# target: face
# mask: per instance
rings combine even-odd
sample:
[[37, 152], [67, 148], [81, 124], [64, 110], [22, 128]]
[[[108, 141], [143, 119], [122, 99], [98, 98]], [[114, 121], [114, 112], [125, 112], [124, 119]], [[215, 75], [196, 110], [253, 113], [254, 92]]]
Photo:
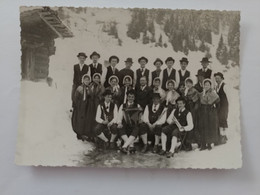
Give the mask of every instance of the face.
[[220, 76], [215, 76], [215, 79], [218, 84], [221, 83], [222, 79]]
[[184, 85], [180, 85], [179, 90], [182, 92], [186, 91], [185, 90], [185, 86]]
[[187, 83], [186, 81], [186, 85], [189, 89], [190, 88], [194, 85], [192, 83], [188, 81]]
[[186, 68], [188, 65], [188, 63], [187, 62], [184, 62], [180, 63], [180, 65], [182, 70], [186, 70]]
[[171, 83], [168, 83], [167, 87], [168, 85], [168, 90], [173, 90], [174, 88], [174, 84], [170, 82]]
[[127, 98], [128, 102], [133, 103], [135, 99], [135, 95], [133, 94], [128, 94]]
[[172, 68], [174, 64], [174, 62], [170, 60], [169, 62], [168, 60], [166, 64], [168, 68]]
[[154, 83], [154, 87], [157, 88], [160, 86], [160, 81], [155, 81]]
[[112, 58], [110, 63], [111, 63], [112, 66], [116, 66], [118, 62], [117, 59], [113, 58]]
[[93, 55], [95, 56], [92, 56], [92, 61], [95, 63], [97, 63], [99, 58], [97, 55]]
[[210, 89], [211, 87], [211, 86], [210, 82], [205, 82], [204, 84], [204, 88], [206, 91]]
[[111, 86], [115, 86], [119, 83], [117, 83], [117, 79], [111, 79], [111, 83], [110, 81], [111, 85]]
[[127, 68], [129, 68], [130, 69], [132, 65], [132, 63], [130, 62], [125, 62], [126, 69]]
[[130, 86], [131, 84], [130, 79], [125, 79], [124, 84], [126, 86]]
[[160, 99], [156, 97], [157, 98], [153, 98], [153, 102], [156, 106], [157, 105], [160, 103]]
[[182, 101], [177, 101], [177, 105], [179, 109], [183, 109], [185, 106], [184, 102]]
[[140, 80], [140, 85], [143, 86], [147, 84], [147, 81], [145, 77], [142, 77]]
[[140, 59], [140, 63], [139, 61], [141, 68], [145, 68], [146, 62], [146, 60], [142, 59], [141, 61]]
[[107, 95], [103, 98], [106, 100], [104, 101], [108, 103], [111, 102], [112, 98], [112, 95]]
[[155, 63], [155, 65], [156, 69], [160, 69], [162, 65], [159, 61]]
[[204, 69], [208, 67], [209, 63], [207, 62], [202, 62], [201, 64]]
[[90, 81], [91, 80], [87, 77], [86, 76], [83, 80], [83, 82], [85, 85], [89, 85]]
[[100, 83], [100, 77], [99, 76], [95, 76], [93, 79], [94, 82], [96, 83]]
[[78, 59], [81, 64], [83, 64], [85, 62], [86, 58], [83, 56], [79, 56]]

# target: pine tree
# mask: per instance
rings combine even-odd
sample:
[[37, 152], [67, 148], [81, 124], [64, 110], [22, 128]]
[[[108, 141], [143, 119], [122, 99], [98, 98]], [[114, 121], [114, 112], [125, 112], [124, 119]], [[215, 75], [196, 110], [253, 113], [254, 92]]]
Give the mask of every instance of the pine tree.
[[225, 45], [223, 40], [223, 36], [221, 35], [217, 50], [216, 51], [216, 58], [222, 63], [220, 64], [227, 65], [228, 63], [228, 51], [226, 45]]

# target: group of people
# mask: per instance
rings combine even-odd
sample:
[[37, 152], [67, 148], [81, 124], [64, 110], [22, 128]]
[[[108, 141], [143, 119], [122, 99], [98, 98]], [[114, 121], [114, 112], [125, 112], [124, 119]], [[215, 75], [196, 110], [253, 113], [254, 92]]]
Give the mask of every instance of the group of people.
[[175, 61], [172, 57], [168, 57], [165, 61], [167, 67], [163, 71], [161, 68], [164, 62], [158, 57], [153, 63], [155, 70], [151, 71], [152, 67], [147, 68], [148, 60], [146, 57], [141, 57], [137, 60], [141, 67], [135, 71], [131, 69], [133, 62], [132, 58], [125, 59], [125, 68], [118, 70], [117, 65], [120, 59], [114, 55], [109, 58], [109, 66], [105, 67], [99, 62], [100, 54], [94, 51], [90, 56], [92, 63], [86, 66], [85, 62], [87, 55], [82, 52], [77, 55], [79, 63], [74, 66], [74, 75], [72, 91], [72, 105], [73, 109], [72, 120], [72, 126], [79, 140], [87, 141], [91, 141], [97, 144], [97, 147], [103, 150], [119, 148], [122, 153], [134, 153], [136, 150], [136, 142], [140, 143], [141, 152], [146, 153], [149, 149], [154, 153], [167, 156], [169, 158], [181, 149], [188, 151], [193, 150], [192, 146], [196, 143], [200, 150], [212, 149], [212, 145], [225, 144], [227, 141], [226, 131], [228, 126], [227, 122], [228, 114], [228, 101], [223, 73], [219, 72], [213, 74], [212, 70], [208, 67], [210, 62], [206, 56], [200, 62], [203, 67], [197, 71], [197, 84], [191, 78], [191, 73], [187, 69], [189, 62], [187, 58], [183, 57], [180, 61], [180, 69], [177, 71], [174, 67]]

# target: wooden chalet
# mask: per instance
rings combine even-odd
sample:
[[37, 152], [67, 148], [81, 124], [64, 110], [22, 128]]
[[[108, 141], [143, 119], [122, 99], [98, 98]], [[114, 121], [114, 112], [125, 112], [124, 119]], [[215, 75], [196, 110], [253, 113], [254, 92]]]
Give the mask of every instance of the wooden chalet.
[[49, 69], [49, 56], [54, 55], [55, 53], [55, 44], [54, 39], [59, 38], [67, 38], [73, 36], [72, 32], [65, 26], [59, 18], [57, 12], [52, 10], [48, 7], [44, 7], [42, 8], [25, 11], [21, 11], [20, 15], [21, 29], [21, 45], [22, 57], [21, 69], [22, 79], [37, 81], [38, 80], [45, 79], [48, 77]]

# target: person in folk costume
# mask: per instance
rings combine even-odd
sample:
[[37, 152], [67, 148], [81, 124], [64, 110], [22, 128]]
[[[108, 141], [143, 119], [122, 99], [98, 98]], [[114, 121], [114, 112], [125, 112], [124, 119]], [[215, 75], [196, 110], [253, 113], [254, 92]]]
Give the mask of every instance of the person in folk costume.
[[160, 100], [161, 98], [159, 93], [154, 93], [153, 96], [153, 103], [146, 106], [146, 107], [143, 114], [142, 119], [143, 122], [139, 125], [140, 136], [144, 144], [143, 148], [142, 148], [141, 152], [145, 153], [148, 149], [148, 140], [150, 136], [147, 135], [155, 136], [154, 137], [155, 139], [154, 144], [153, 153], [158, 153], [159, 151], [159, 143], [162, 130], [162, 125], [165, 123], [166, 119], [166, 109], [164, 104], [162, 104]]
[[203, 73], [202, 72], [198, 72], [196, 76], [197, 78], [197, 82], [194, 86], [194, 87], [199, 93], [203, 92], [203, 82], [205, 78]]
[[185, 83], [186, 88], [185, 86], [184, 96], [186, 100], [186, 107], [191, 113], [193, 118], [193, 122], [194, 126], [193, 131], [189, 132], [187, 135], [187, 142], [189, 143], [186, 147], [187, 150], [191, 150], [191, 143], [197, 143], [199, 147], [200, 147], [198, 127], [198, 118], [199, 96], [199, 92], [194, 88], [193, 84], [193, 80], [190, 78], [186, 78]]
[[149, 82], [151, 82], [150, 75], [150, 70], [145, 67], [148, 62], [148, 59], [145, 57], [143, 56], [138, 59], [138, 63], [140, 64], [140, 68], [136, 70], [134, 78], [135, 78], [135, 88], [139, 88], [140, 86], [140, 81], [141, 77], [146, 77], [147, 82], [147, 86], [148, 84], [150, 87]]
[[72, 126], [74, 131], [77, 135], [77, 139], [84, 140], [82, 141], [87, 140], [87, 135], [88, 137], [87, 130], [88, 126], [86, 123], [86, 118], [89, 117], [87, 111], [87, 107], [89, 106], [90, 92], [89, 84], [91, 79], [90, 79], [89, 75], [85, 74], [82, 78], [82, 83], [76, 90], [74, 94], [73, 101], [74, 106], [72, 116]]
[[[162, 149], [159, 154], [162, 155], [166, 155], [167, 157], [168, 158], [173, 157], [177, 147], [180, 146], [181, 142], [183, 143], [181, 144], [185, 144], [185, 134], [193, 129], [193, 121], [191, 112], [185, 108], [185, 104], [186, 102], [184, 98], [183, 97], [179, 97], [176, 101], [177, 101], [178, 107], [172, 111], [170, 115], [167, 119], [167, 126], [163, 127], [161, 135]], [[169, 151], [167, 153], [166, 148], [167, 137], [171, 137], [171, 146]]]
[[115, 103], [118, 107], [120, 103], [121, 92], [119, 84], [119, 80], [117, 76], [113, 75], [109, 78], [109, 82], [110, 86], [107, 88], [106, 89], [110, 90], [112, 94], [112, 99], [113, 103]]
[[79, 63], [74, 65], [74, 70], [73, 83], [71, 96], [72, 102], [73, 100], [74, 94], [76, 90], [82, 83], [82, 76], [86, 74], [90, 75], [89, 71], [89, 67], [85, 64], [85, 59], [86, 61], [87, 55], [83, 52], [79, 52], [77, 56], [79, 61]]
[[224, 81], [224, 77], [222, 73], [219, 72], [215, 74], [214, 75], [217, 84], [216, 85], [216, 91], [219, 96], [220, 100], [218, 107], [219, 128], [220, 138], [220, 144], [225, 144], [227, 141], [226, 131], [228, 127], [227, 118], [228, 120], [229, 103], [228, 98], [229, 96], [226, 83]]
[[[214, 76], [213, 71], [209, 68], [209, 64], [212, 62], [206, 57], [205, 57], [199, 62], [201, 62], [202, 68], [198, 70], [197, 75], [204, 75], [204, 79], [212, 79], [210, 80], [214, 81]], [[214, 87], [214, 83], [212, 81], [212, 87]]]
[[116, 75], [118, 78], [119, 74], [119, 70], [116, 67], [116, 66], [119, 62], [119, 58], [116, 56], [112, 56], [109, 58], [109, 62], [110, 64], [103, 72], [101, 80], [103, 85], [105, 88], [109, 87], [109, 79], [112, 75]]
[[147, 105], [151, 102], [152, 96], [152, 88], [147, 85], [147, 80], [145, 76], [144, 76], [140, 78], [140, 86], [136, 88], [136, 102], [142, 107], [143, 111], [146, 106]]
[[90, 104], [88, 107], [87, 114], [88, 112], [88, 117], [86, 123], [88, 124], [89, 128], [88, 128], [90, 132], [88, 133], [92, 141], [95, 137], [94, 128], [96, 125], [95, 117], [96, 115], [97, 108], [102, 98], [102, 93], [104, 92], [104, 88], [101, 84], [101, 74], [99, 73], [95, 73], [93, 76], [92, 81], [90, 85]]
[[130, 76], [133, 81], [134, 79], [134, 72], [131, 68], [133, 64], [133, 62], [132, 58], [127, 58], [125, 61], [125, 68], [121, 69], [119, 72], [119, 83], [120, 87], [123, 87], [124, 83], [123, 85], [123, 80], [126, 76]]
[[161, 102], [163, 102], [165, 99], [166, 95], [165, 91], [161, 88], [161, 79], [158, 77], [157, 77], [153, 79], [153, 89], [152, 87], [153, 93], [159, 93], [161, 98]]
[[179, 93], [175, 90], [175, 85], [176, 85], [174, 80], [171, 80], [167, 81], [167, 90], [169, 91], [166, 91], [165, 105], [168, 109], [167, 110], [167, 118], [169, 115], [172, 111], [172, 110], [176, 108], [176, 100], [180, 97]]
[[190, 77], [190, 71], [187, 70], [187, 67], [189, 63], [188, 59], [185, 57], [183, 57], [180, 61], [180, 63], [181, 69], [178, 70], [179, 78], [180, 78], [179, 85], [182, 83], [185, 83], [185, 79], [189, 77]]
[[199, 113], [198, 127], [200, 132], [201, 144], [201, 150], [203, 150], [207, 149], [211, 150], [212, 148], [211, 144], [216, 143], [217, 143], [218, 139], [218, 118], [216, 104], [220, 101], [219, 97], [212, 87], [212, 81], [209, 79], [205, 79], [203, 82], [203, 91], [204, 92], [200, 93], [199, 98], [200, 104], [198, 113]]
[[127, 102], [121, 105], [119, 109], [118, 118], [118, 133], [122, 139], [124, 143], [122, 147], [121, 148], [121, 152], [125, 154], [129, 151], [130, 153], [135, 152], [134, 142], [138, 135], [139, 135], [139, 131], [138, 124], [141, 119], [141, 114], [139, 113], [143, 111], [140, 105], [136, 103], [135, 98], [135, 90], [131, 90], [127, 92]]
[[[156, 58], [155, 62], [154, 60], [154, 66], [156, 67], [156, 71], [155, 69], [151, 74], [151, 81], [155, 81], [154, 80], [155, 78], [159, 78], [161, 82], [162, 80], [162, 73], [161, 66], [163, 65], [163, 61], [159, 58]], [[153, 87], [153, 82], [152, 82], [151, 87]], [[160, 81], [160, 86], [161, 88], [161, 84], [162, 84]]]
[[104, 149], [108, 149], [110, 147], [111, 149], [115, 149], [116, 147], [115, 139], [117, 135], [117, 119], [118, 109], [117, 105], [112, 102], [112, 94], [110, 90], [105, 90], [104, 94], [103, 92], [104, 101], [103, 101], [99, 104], [97, 108], [96, 119], [97, 124], [95, 128], [95, 132], [97, 137], [103, 141], [103, 143]]
[[123, 78], [123, 85], [120, 89], [121, 93], [120, 100], [120, 105], [124, 104], [125, 102], [126, 104], [127, 96], [127, 92], [131, 90], [133, 90], [133, 85], [132, 87], [133, 81], [133, 80], [131, 76], [127, 75]]
[[179, 74], [177, 72], [173, 67], [173, 66], [175, 62], [175, 61], [172, 57], [168, 57], [165, 61], [165, 63], [167, 67], [163, 70], [162, 87], [166, 92], [167, 88], [167, 81], [169, 80], [173, 80], [177, 83], [175, 85], [176, 89], [178, 88], [180, 77], [179, 79]]
[[100, 54], [95, 51], [90, 55], [90, 60], [91, 58], [92, 62], [89, 66], [90, 70], [90, 75], [92, 79], [94, 77], [92, 76], [96, 73], [98, 73], [102, 75], [103, 70], [102, 72], [103, 67], [102, 69], [102, 64], [98, 62], [100, 58]]
[[186, 87], [185, 86], [185, 81], [184, 83], [180, 83], [177, 91], [181, 97], [185, 97], [185, 91]]

